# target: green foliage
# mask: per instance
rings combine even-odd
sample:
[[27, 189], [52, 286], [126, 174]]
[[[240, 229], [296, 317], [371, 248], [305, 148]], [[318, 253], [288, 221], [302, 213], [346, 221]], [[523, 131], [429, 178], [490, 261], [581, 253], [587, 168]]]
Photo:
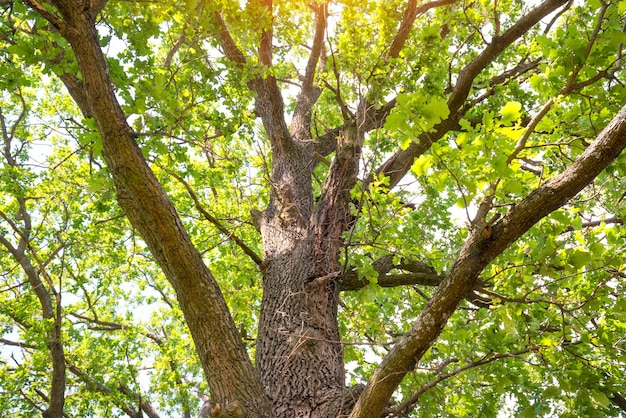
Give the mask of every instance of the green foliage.
[[[418, 18], [399, 56], [385, 56], [403, 16], [405, 2], [393, 1], [344, 1], [331, 4], [324, 56], [314, 83], [323, 90], [311, 113], [313, 138], [343, 123], [363, 99], [379, 110], [394, 96], [397, 103], [380, 128], [366, 134], [363, 153], [363, 179], [351, 192], [355, 225], [345, 235], [341, 264], [370, 283], [360, 290], [341, 294], [339, 322], [343, 340], [356, 343], [344, 346], [348, 383], [362, 383], [421, 311], [436, 289], [420, 285], [381, 288], [374, 261], [391, 254], [398, 275], [402, 259], [427, 263], [441, 275], [449, 272], [469, 232], [478, 206], [487, 194], [493, 197], [492, 213], [503, 214], [577, 158], [626, 101], [622, 63], [626, 1], [575, 3], [548, 29], [544, 22], [492, 61], [473, 83], [463, 116], [449, 133], [412, 161], [404, 183], [390, 191], [387, 178], [367, 177], [392, 154], [428, 139], [451, 114], [447, 101], [461, 70], [495, 38], [528, 12], [528, 2], [481, 0], [437, 8]], [[0, 108], [3, 124], [3, 154], [0, 164], [0, 236], [16, 248], [23, 238], [26, 258], [35, 266], [49, 295], [59, 296], [63, 343], [68, 363], [66, 413], [70, 416], [124, 416], [124, 409], [137, 408], [136, 393], [168, 417], [198, 410], [200, 395], [208, 392], [175, 294], [118, 206], [96, 123], [80, 114], [57, 76], [76, 73], [77, 64], [61, 36], [21, 2], [0, 6]], [[256, 115], [248, 83], [256, 74], [274, 75], [281, 83], [288, 113], [295, 109], [295, 94], [289, 86], [300, 83], [316, 22], [310, 8], [300, 1], [275, 1], [273, 18], [255, 3], [189, 1], [181, 2], [115, 2], [101, 11], [97, 25], [118, 99], [136, 134], [138, 145], [179, 212], [191, 238], [213, 270], [252, 358], [262, 294], [260, 269], [231, 238], [235, 236], [260, 257], [263, 250], [249, 211], [266, 208], [269, 198], [272, 149]], [[528, 416], [619, 416], [612, 395], [626, 392], [626, 259], [626, 156], [622, 155], [576, 198], [535, 225], [482, 272], [483, 294], [492, 303], [486, 308], [465, 301], [416, 370], [404, 380], [395, 395], [399, 403], [437, 380], [411, 407], [410, 416]], [[42, 306], [14, 254], [0, 246], [0, 410], [17, 417], [38, 415], [47, 402], [37, 390], [49, 387], [52, 367], [47, 339], [52, 323], [42, 319]], [[247, 67], [230, 63], [216, 37], [215, 10], [220, 10], [238, 47], [251, 58]], [[274, 66], [265, 69], [255, 58], [262, 29], [274, 25]], [[329, 168], [320, 163], [312, 175], [318, 195]], [[547, 111], [529, 131], [532, 120], [550, 100]], [[539, 63], [525, 71], [510, 71], [535, 60]], [[231, 232], [224, 235], [214, 220]]]

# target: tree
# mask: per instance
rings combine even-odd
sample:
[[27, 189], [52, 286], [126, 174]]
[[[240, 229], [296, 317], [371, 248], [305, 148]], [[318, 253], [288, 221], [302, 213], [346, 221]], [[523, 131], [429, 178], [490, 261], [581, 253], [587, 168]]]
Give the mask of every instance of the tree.
[[311, 2], [258, 0], [247, 2], [141, 2], [2, 0], [2, 128], [3, 145], [0, 238], [3, 281], [0, 297], [4, 352], [1, 407], [17, 416], [129, 415], [197, 414], [202, 400], [201, 416], [263, 417], [494, 416], [504, 407], [515, 415], [616, 416], [625, 411], [626, 324], [625, 198], [626, 95], [622, 58], [625, 39], [624, 1], [432, 1]]

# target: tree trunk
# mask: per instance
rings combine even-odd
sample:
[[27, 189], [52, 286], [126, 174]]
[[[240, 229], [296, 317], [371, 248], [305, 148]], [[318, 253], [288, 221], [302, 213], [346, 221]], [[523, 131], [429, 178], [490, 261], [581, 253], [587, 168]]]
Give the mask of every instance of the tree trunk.
[[353, 403], [345, 388], [343, 354], [338, 327], [337, 314], [339, 287], [335, 280], [340, 274], [339, 256], [342, 245], [342, 234], [347, 227], [350, 217], [349, 209], [350, 191], [356, 182], [362, 139], [355, 124], [348, 124], [339, 137], [337, 145], [337, 156], [330, 168], [326, 183], [317, 202], [313, 205], [311, 181], [315, 161], [306, 149], [294, 141], [282, 141], [283, 146], [274, 146], [272, 181], [273, 190], [270, 205], [257, 220], [262, 235], [265, 254], [263, 277], [264, 289], [256, 358], [261, 379], [279, 417], [335, 417], [348, 413]]
[[342, 346], [338, 343], [339, 335], [337, 321], [337, 303], [338, 289], [333, 281], [320, 281], [310, 280], [311, 273], [315, 270], [314, 254], [311, 237], [306, 237], [293, 247], [273, 256], [263, 278], [264, 291], [257, 349], [257, 367], [266, 390], [274, 404], [274, 409], [278, 417], [316, 417], [339, 416], [328, 412], [343, 389], [344, 379]]

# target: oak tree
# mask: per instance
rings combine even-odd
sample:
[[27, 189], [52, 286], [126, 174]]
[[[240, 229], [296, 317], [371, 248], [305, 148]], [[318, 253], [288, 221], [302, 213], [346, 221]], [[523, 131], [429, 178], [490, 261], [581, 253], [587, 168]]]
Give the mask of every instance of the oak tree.
[[1, 326], [0, 409], [16, 416], [216, 416], [245, 417], [560, 416], [617, 416], [626, 411], [626, 231], [623, 226], [626, 209], [626, 95], [624, 59], [626, 1], [396, 0], [293, 1], [289, 0], [212, 1], [0, 0], [0, 123], [2, 142], [0, 193], [0, 322]]

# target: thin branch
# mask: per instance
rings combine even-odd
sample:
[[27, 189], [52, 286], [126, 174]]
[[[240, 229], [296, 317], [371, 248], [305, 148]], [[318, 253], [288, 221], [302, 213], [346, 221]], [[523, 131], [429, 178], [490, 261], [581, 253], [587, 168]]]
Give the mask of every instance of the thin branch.
[[24, 3], [29, 7], [38, 13], [49, 22], [58, 30], [62, 32], [66, 30], [67, 28], [65, 24], [60, 17], [46, 9], [42, 4], [35, 0], [24, 0]]
[[408, 414], [413, 410], [421, 395], [437, 386], [440, 383], [448, 379], [456, 376], [468, 370], [476, 368], [502, 359], [511, 358], [516, 358], [522, 355], [539, 351], [541, 347], [532, 347], [520, 351], [508, 353], [490, 353], [484, 356], [480, 359], [469, 363], [464, 366], [447, 373], [439, 374], [435, 379], [420, 387], [418, 390], [396, 407], [392, 409], [392, 412], [401, 416], [401, 414]]
[[[45, 418], [59, 416], [62, 414], [65, 396], [64, 394], [66, 382], [65, 377], [65, 357], [61, 334], [60, 311], [55, 314], [50, 294], [40, 279], [39, 274], [33, 266], [20, 247], [16, 248], [4, 237], [0, 235], [0, 242], [11, 254], [21, 266], [27, 277], [33, 290], [39, 301], [42, 311], [43, 318], [55, 320], [52, 328], [48, 333], [48, 347], [52, 360], [52, 366], [53, 366], [49, 408], [42, 413]], [[23, 237], [20, 241], [24, 241]]]
[[[98, 318], [91, 318], [72, 312], [71, 311], [68, 315], [76, 318], [82, 320], [81, 322], [87, 323], [87, 326], [89, 329], [103, 331], [115, 331], [124, 329], [124, 325], [112, 322], [99, 320]], [[90, 324], [92, 324], [98, 325], [96, 326]]]
[[[609, 218], [592, 221], [584, 222], [581, 225], [582, 228], [593, 228], [604, 224], [605, 225], [613, 224], [618, 225], [624, 225], [624, 219], [614, 216]], [[561, 233], [563, 234], [575, 231], [574, 226], [570, 225]]]
[[236, 243], [243, 251], [247, 255], [258, 265], [260, 266], [262, 262], [262, 258], [241, 239], [226, 227], [216, 218], [207, 211], [200, 202], [199, 198], [190, 185], [181, 177], [177, 174], [169, 170], [166, 170], [169, 174], [177, 180], [184, 186], [195, 205], [196, 209], [224, 235], [230, 240]]
[[183, 28], [181, 34], [178, 39], [168, 52], [163, 64], [164, 67], [167, 68], [171, 65], [171, 62], [174, 56], [186, 40], [187, 34], [187, 22]]
[[[143, 400], [142, 396], [129, 390], [125, 385], [120, 385], [115, 389], [112, 388], [100, 382], [80, 369], [76, 366], [68, 362], [67, 366], [69, 371], [76, 376], [94, 390], [106, 395], [110, 395], [117, 391], [125, 395], [134, 399], [138, 404], [143, 412], [150, 418], [160, 418], [159, 414], [153, 406], [147, 401]], [[136, 418], [142, 417], [141, 411], [137, 411], [128, 407], [124, 404], [117, 406], [131, 417]]]
[[5, 339], [6, 338], [0, 338], [0, 344], [28, 349], [36, 349], [37, 347], [36, 345], [28, 344], [21, 342], [17, 342]]
[[507, 165], [511, 163], [519, 154], [525, 147], [528, 140], [538, 124], [549, 111], [552, 107], [554, 103], [554, 98], [550, 98], [539, 111], [532, 118], [530, 122], [527, 126], [523, 134], [518, 141], [513, 152], [509, 156], [506, 161]]
[[550, 98], [542, 107], [531, 119], [527, 125], [525, 131], [516, 144], [515, 148], [511, 154], [507, 157], [507, 164], [509, 164], [518, 157], [521, 151], [525, 150], [527, 141], [535, 130], [540, 121], [546, 116], [554, 104], [557, 97], [568, 94], [575, 90], [583, 88], [594, 83], [602, 78], [607, 76], [610, 74], [608, 71], [602, 70], [592, 77], [584, 81], [574, 83], [576, 76], [577, 78], [578, 71], [573, 71], [565, 85], [556, 93], [554, 97]]

